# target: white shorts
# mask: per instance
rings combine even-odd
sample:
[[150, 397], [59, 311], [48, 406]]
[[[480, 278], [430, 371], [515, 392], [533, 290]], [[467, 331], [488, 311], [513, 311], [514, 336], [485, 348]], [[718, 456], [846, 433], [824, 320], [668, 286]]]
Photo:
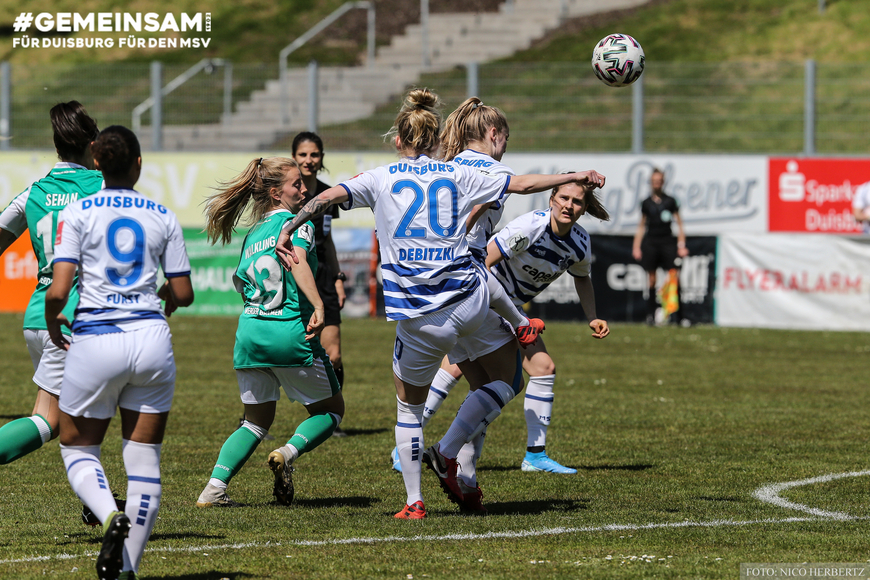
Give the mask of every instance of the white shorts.
[[280, 388], [283, 388], [289, 399], [300, 403], [306, 406], [329, 398], [340, 392], [340, 387], [331, 365], [320, 359], [315, 359], [311, 367], [271, 367], [236, 369], [241, 399], [244, 404], [258, 404], [280, 400]]
[[489, 311], [489, 295], [485, 283], [481, 282], [476, 291], [466, 299], [444, 309], [417, 318], [402, 320], [398, 322], [396, 331], [397, 335], [394, 347], [393, 370], [398, 378], [412, 385], [429, 387], [440, 366], [443, 357], [453, 349], [458, 339], [472, 335], [483, 325]]
[[508, 322], [489, 308], [484, 322], [474, 334], [460, 338], [455, 346], [448, 355], [449, 363], [456, 364], [469, 360], [473, 361], [480, 357], [488, 354], [515, 340], [515, 335]]
[[125, 331], [106, 334], [82, 334], [74, 335], [68, 352], [59, 405], [62, 411], [72, 416], [102, 419], [112, 418], [117, 407], [149, 414], [168, 412], [171, 406], [175, 385], [176, 371], [169, 327], [164, 321]]
[[58, 348], [51, 341], [47, 330], [24, 329], [24, 336], [35, 371], [32, 381], [40, 388], [56, 396], [60, 393], [67, 351]]

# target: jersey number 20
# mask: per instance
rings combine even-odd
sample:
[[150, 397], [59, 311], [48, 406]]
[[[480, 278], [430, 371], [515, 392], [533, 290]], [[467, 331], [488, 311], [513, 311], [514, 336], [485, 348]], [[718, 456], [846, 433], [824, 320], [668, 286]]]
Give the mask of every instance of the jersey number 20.
[[[414, 194], [414, 198], [410, 206], [403, 216], [394, 233], [394, 238], [427, 238], [426, 228], [412, 228], [411, 224], [426, 202], [428, 209], [428, 225], [432, 232], [437, 236], [446, 238], [454, 235], [458, 225], [458, 193], [456, 184], [451, 180], [442, 178], [434, 181], [429, 185], [426, 192], [413, 180], [400, 180], [394, 184], [391, 193], [398, 194], [407, 189], [411, 190]], [[442, 190], [446, 190], [450, 196], [451, 209], [450, 224], [446, 227], [440, 224], [439, 216], [439, 202], [438, 197]]]

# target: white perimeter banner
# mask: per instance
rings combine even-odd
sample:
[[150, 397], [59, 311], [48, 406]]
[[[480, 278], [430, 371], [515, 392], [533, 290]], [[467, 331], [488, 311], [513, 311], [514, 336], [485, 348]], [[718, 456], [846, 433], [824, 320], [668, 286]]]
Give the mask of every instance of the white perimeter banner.
[[782, 328], [817, 330], [853, 330], [870, 331], [870, 240], [813, 234], [729, 234], [719, 237], [717, 261], [717, 286], [715, 296], [715, 323], [724, 326]]
[[[665, 170], [666, 180], [665, 190], [679, 200], [686, 231], [689, 235], [715, 235], [725, 232], [766, 232], [768, 228], [768, 161], [767, 156], [685, 155], [657, 155], [515, 154], [507, 153], [503, 161], [518, 173], [556, 173], [568, 170], [596, 169], [607, 177], [606, 187], [602, 191], [603, 202], [612, 216], [611, 222], [602, 222], [590, 217], [581, 218], [580, 223], [591, 233], [633, 235], [638, 224], [640, 201], [649, 195], [649, 179], [653, 166]], [[143, 152], [143, 175], [137, 185], [139, 191], [172, 209], [184, 226], [203, 226], [202, 203], [219, 181], [228, 180], [243, 170], [249, 160], [270, 154], [258, 153], [161, 153]], [[6, 152], [0, 158], [0, 210], [34, 181], [46, 175], [57, 159], [54, 151]], [[333, 186], [363, 171], [392, 162], [397, 156], [383, 153], [330, 153], [328, 146], [324, 161], [329, 171], [320, 177], [325, 182]], [[525, 196], [510, 196], [502, 225], [521, 214], [548, 206], [549, 192]], [[375, 227], [371, 210], [360, 209], [342, 214], [335, 227]]]
[[[640, 218], [640, 202], [650, 194], [649, 182], [653, 167], [665, 171], [665, 191], [678, 199], [687, 235], [716, 235], [727, 232], [768, 232], [768, 157], [743, 155], [663, 155], [587, 154], [513, 154], [509, 151], [502, 161], [517, 173], [554, 173], [595, 169], [606, 176], [606, 185], [601, 191], [602, 199], [611, 216], [611, 221], [605, 223], [590, 217], [581, 218], [579, 223], [591, 233], [634, 235]], [[519, 215], [548, 206], [549, 192], [525, 196], [512, 195], [507, 203], [502, 225]]]

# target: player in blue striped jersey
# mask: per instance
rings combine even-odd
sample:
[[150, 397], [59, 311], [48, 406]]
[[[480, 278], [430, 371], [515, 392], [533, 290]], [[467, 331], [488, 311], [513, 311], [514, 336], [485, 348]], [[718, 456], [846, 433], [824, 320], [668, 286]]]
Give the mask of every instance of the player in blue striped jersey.
[[[590, 237], [584, 228], [576, 223], [581, 216], [587, 213], [601, 220], [609, 220], [609, 215], [591, 189], [569, 184], [554, 189], [550, 196], [550, 209], [527, 213], [513, 220], [494, 236], [488, 245], [487, 265], [512, 296], [517, 307], [527, 303], [546, 289], [553, 281], [566, 272], [573, 277], [575, 289], [594, 337], [601, 339], [610, 334], [606, 321], [597, 318], [594, 293], [590, 277], [591, 263], [591, 248]], [[524, 403], [527, 428], [527, 453], [521, 465], [522, 471], [542, 471], [571, 474], [576, 473], [576, 469], [566, 467], [549, 458], [545, 450], [547, 430], [551, 420], [554, 396], [555, 366], [542, 339], [535, 344], [526, 348], [523, 353], [523, 366], [529, 377]]]
[[[505, 192], [530, 193], [573, 182], [601, 186], [605, 177], [593, 171], [569, 175], [490, 176], [471, 167], [432, 159], [440, 144], [441, 121], [438, 96], [425, 89], [414, 89], [407, 95], [392, 130], [401, 160], [359, 175], [316, 196], [285, 228], [275, 249], [287, 269], [296, 261], [289, 235], [309, 219], [323, 212], [332, 204], [341, 203], [345, 209], [368, 207], [373, 210], [379, 239], [387, 318], [398, 321], [393, 363], [394, 379], [397, 392], [397, 415], [396, 438], [407, 495], [406, 507], [395, 516], [402, 519], [418, 519], [426, 516], [420, 486], [421, 462], [424, 449], [421, 421], [427, 391], [444, 355], [451, 350], [460, 337], [470, 337], [480, 330], [489, 312], [489, 295], [481, 273], [472, 260], [465, 237], [466, 221], [475, 205], [495, 201]], [[523, 382], [516, 360], [501, 360], [496, 352], [481, 358], [493, 369], [493, 380], [467, 397], [446, 436], [438, 443], [434, 464], [442, 486], [461, 500], [462, 496], [456, 480], [456, 459], [457, 450], [500, 412], [500, 407], [516, 395]], [[483, 399], [500, 398], [497, 410]]]

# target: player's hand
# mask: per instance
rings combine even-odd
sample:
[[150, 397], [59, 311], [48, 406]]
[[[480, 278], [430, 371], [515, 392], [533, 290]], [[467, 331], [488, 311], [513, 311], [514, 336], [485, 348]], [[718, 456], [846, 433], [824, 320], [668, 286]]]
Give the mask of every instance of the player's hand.
[[69, 349], [69, 342], [63, 334], [61, 330], [61, 326], [64, 325], [71, 329], [71, 325], [68, 319], [63, 314], [59, 314], [55, 320], [47, 323], [47, 329], [52, 343], [60, 349], [65, 351]]
[[609, 336], [610, 330], [606, 321], [596, 318], [589, 322], [589, 325], [593, 332], [593, 338], [604, 339], [608, 334]]
[[594, 187], [601, 188], [605, 185], [606, 178], [604, 175], [592, 170], [579, 172], [575, 174], [577, 178], [577, 183], [584, 185], [589, 185]]
[[164, 313], [168, 319], [173, 312], [177, 310], [178, 306], [175, 302], [170, 289], [168, 280], [167, 279], [158, 291], [156, 296], [165, 302], [164, 309]]
[[678, 252], [677, 252], [679, 257], [684, 258], [688, 256], [689, 254], [688, 248], [684, 247], [678, 247]]
[[641, 261], [642, 257], [642, 252], [640, 248], [633, 248], [632, 253], [633, 258], [637, 261]]
[[315, 308], [313, 313], [306, 328], [307, 333], [304, 339], [309, 340], [320, 334], [323, 329], [325, 324], [323, 306]]
[[336, 292], [338, 299], [339, 309], [342, 309], [345, 303], [346, 299], [346, 292], [344, 286], [344, 281], [336, 279], [335, 286]]
[[282, 229], [275, 247], [276, 253], [278, 258], [285, 270], [290, 271], [292, 268], [293, 264], [298, 264], [299, 260], [295, 253], [291, 235]]

